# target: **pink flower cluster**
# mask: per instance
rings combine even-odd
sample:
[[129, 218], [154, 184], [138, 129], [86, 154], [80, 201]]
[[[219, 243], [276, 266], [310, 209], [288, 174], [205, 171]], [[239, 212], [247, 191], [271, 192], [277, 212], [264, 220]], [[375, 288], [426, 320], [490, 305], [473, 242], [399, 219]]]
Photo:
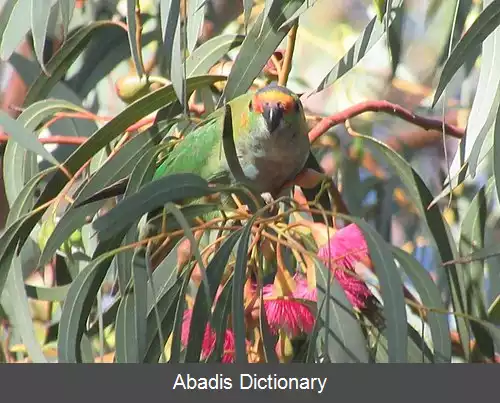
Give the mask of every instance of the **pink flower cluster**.
[[[210, 356], [214, 350], [216, 345], [216, 332], [211, 328], [210, 324], [207, 323], [202, 344], [201, 359], [204, 360]], [[235, 337], [233, 331], [226, 328], [223, 347], [222, 363], [230, 363], [234, 362]], [[192, 309], [189, 309], [184, 312], [184, 315], [181, 333], [181, 341], [185, 348], [188, 344], [190, 327], [192, 316]]]
[[[347, 297], [353, 306], [360, 310], [366, 308], [373, 295], [364, 281], [350, 275], [344, 269], [355, 272], [356, 263], [361, 261], [369, 263], [369, 257], [368, 248], [362, 232], [357, 225], [351, 224], [336, 232], [328, 244], [322, 247], [318, 253], [318, 257], [330, 265], [336, 279], [344, 289]], [[284, 330], [288, 336], [292, 338], [302, 334], [312, 333], [315, 321], [314, 315], [303, 300], [317, 302], [317, 288], [310, 288], [304, 275], [298, 273], [294, 276], [295, 284], [295, 289], [291, 295], [284, 297], [275, 297], [273, 284], [265, 286], [263, 290], [265, 312], [270, 329], [275, 335], [280, 330]], [[216, 343], [216, 332], [207, 324], [202, 344], [201, 358], [206, 360], [214, 350]], [[234, 332], [228, 328], [225, 333], [222, 362], [229, 363], [234, 362]], [[192, 309], [185, 311], [182, 329], [181, 340], [183, 345], [187, 346], [192, 315]]]
[[[361, 261], [368, 262], [369, 258], [368, 248], [362, 232], [357, 225], [351, 224], [336, 232], [327, 245], [323, 246], [318, 253], [318, 257], [326, 263], [330, 262], [335, 278], [343, 288], [348, 299], [354, 307], [361, 310], [368, 307], [369, 301], [373, 296], [365, 282], [351, 275], [341, 268], [355, 272], [355, 264]], [[292, 295], [287, 298], [265, 300], [264, 304], [267, 318], [271, 330], [275, 333], [280, 329], [285, 330], [289, 336], [294, 337], [303, 333], [310, 333], [313, 329], [315, 318], [310, 309], [298, 299], [317, 301], [317, 288], [310, 289], [304, 276], [297, 274], [295, 276], [296, 288]], [[271, 297], [273, 292], [273, 285], [264, 286], [264, 297]]]
[[366, 308], [368, 299], [373, 296], [365, 282], [351, 275], [342, 269], [346, 269], [355, 272], [355, 266], [357, 262], [369, 260], [369, 256], [367, 244], [362, 232], [358, 226], [354, 224], [350, 224], [336, 232], [328, 244], [322, 247], [318, 253], [318, 257], [326, 263], [331, 265], [331, 270], [335, 270], [334, 275], [336, 279], [343, 288], [349, 301], [355, 308], [360, 309]]
[[307, 306], [297, 299], [316, 301], [317, 297], [316, 288], [310, 290], [306, 280], [302, 275], [296, 274], [294, 278], [296, 285], [296, 289], [288, 298], [265, 299], [272, 297], [274, 285], [271, 284], [264, 287], [263, 291], [264, 301], [264, 306], [270, 330], [275, 334], [281, 329], [285, 331], [289, 336], [294, 337], [304, 333], [311, 333], [313, 328], [315, 319], [313, 314]]

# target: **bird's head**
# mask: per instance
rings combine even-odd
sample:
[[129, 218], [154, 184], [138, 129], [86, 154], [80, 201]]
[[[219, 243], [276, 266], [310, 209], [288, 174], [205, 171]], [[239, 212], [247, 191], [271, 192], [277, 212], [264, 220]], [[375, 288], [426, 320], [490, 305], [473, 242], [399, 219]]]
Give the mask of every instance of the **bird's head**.
[[298, 96], [286, 88], [273, 83], [257, 91], [253, 96], [248, 107], [253, 113], [261, 114], [270, 133], [292, 126], [300, 122], [305, 120], [303, 107]]

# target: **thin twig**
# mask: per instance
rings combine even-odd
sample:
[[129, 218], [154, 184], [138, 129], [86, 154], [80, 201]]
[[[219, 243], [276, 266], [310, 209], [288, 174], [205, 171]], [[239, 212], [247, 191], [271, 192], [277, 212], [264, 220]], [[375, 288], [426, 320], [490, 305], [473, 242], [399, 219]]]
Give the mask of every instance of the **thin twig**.
[[136, 31], [136, 41], [139, 60], [140, 66], [145, 74], [147, 74], [146, 71], [143, 60], [142, 49], [142, 33], [143, 29], [142, 22], [140, 17], [141, 11], [140, 4], [140, 0], [136, 0], [135, 16], [135, 20], [137, 28]]
[[298, 19], [293, 25], [288, 34], [287, 46], [283, 62], [281, 66], [281, 70], [279, 76], [279, 81], [278, 81], [281, 86], [286, 86], [288, 79], [292, 66], [293, 55], [295, 46], [296, 38], [298, 27]]

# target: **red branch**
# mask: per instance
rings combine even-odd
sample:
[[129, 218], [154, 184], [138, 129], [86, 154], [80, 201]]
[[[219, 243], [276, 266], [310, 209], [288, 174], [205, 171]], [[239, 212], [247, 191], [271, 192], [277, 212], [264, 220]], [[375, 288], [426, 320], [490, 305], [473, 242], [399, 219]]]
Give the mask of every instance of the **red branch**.
[[332, 127], [345, 122], [347, 120], [366, 112], [381, 112], [394, 115], [406, 121], [421, 127], [427, 130], [443, 131], [443, 127], [446, 134], [457, 139], [462, 139], [465, 134], [464, 130], [452, 125], [442, 122], [441, 120], [423, 117], [415, 114], [399, 105], [391, 103], [387, 101], [367, 101], [355, 105], [343, 111], [322, 119], [308, 134], [311, 144]]
[[[70, 145], [80, 145], [84, 143], [88, 138], [79, 136], [69, 136], [55, 135], [50, 137], [42, 138], [37, 139], [43, 144], [49, 144]], [[0, 133], [0, 144], [8, 141], [9, 138], [8, 134]]]

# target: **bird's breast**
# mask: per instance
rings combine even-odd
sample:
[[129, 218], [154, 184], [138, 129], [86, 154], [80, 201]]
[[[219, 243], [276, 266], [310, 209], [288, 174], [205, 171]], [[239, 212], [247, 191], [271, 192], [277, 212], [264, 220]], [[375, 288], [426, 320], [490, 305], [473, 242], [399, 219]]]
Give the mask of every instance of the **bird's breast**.
[[309, 141], [307, 135], [287, 131], [283, 133], [279, 133], [256, 135], [252, 136], [252, 141], [238, 147], [238, 153], [241, 166], [246, 177], [249, 179], [256, 190], [261, 193], [268, 192], [274, 192], [280, 189], [286, 181], [294, 178], [303, 168], [307, 160], [309, 153]]

